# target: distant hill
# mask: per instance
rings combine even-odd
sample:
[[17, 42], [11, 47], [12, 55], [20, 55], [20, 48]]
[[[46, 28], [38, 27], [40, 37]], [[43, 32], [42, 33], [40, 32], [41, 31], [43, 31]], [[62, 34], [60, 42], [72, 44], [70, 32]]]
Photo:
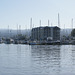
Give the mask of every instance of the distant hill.
[[[27, 35], [29, 38], [31, 30], [30, 29], [24, 30], [19, 31], [21, 30], [13, 30], [9, 29], [11, 30], [5, 29], [0, 29], [0, 37], [6, 37], [10, 36], [8, 37], [14, 36], [21, 33], [23, 35]], [[63, 35], [67, 36], [71, 34], [72, 29], [61, 29], [61, 38]]]
[[63, 35], [68, 36], [71, 34], [72, 29], [61, 29], [61, 38]]
[[30, 29], [24, 30], [13, 30], [9, 29], [11, 30], [5, 29], [0, 29], [0, 37], [6, 37], [17, 36], [15, 35], [22, 33], [20, 34], [30, 36]]

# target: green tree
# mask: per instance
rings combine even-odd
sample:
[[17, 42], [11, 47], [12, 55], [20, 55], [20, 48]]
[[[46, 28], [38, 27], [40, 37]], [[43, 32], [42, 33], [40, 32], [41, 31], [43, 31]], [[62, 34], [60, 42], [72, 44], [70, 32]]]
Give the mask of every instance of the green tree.
[[73, 29], [71, 33], [71, 36], [75, 37], [75, 29]]

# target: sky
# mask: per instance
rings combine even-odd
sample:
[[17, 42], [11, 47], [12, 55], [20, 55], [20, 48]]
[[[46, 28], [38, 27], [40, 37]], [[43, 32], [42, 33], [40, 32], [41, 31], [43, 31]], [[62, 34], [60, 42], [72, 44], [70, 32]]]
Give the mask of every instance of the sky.
[[21, 25], [21, 29], [29, 29], [30, 27], [30, 20], [32, 17], [32, 27], [36, 27], [40, 26], [40, 19], [41, 21], [41, 26], [45, 26], [48, 25], [48, 19], [49, 21], [49, 26], [58, 26], [58, 14], [59, 12], [60, 24], [60, 28], [72, 28], [72, 17], [73, 19], [73, 29], [75, 26], [74, 27], [75, 23], [75, 0], [0, 0], [0, 29], [7, 29], [9, 25], [10, 30], [11, 29], [17, 29], [17, 26]]

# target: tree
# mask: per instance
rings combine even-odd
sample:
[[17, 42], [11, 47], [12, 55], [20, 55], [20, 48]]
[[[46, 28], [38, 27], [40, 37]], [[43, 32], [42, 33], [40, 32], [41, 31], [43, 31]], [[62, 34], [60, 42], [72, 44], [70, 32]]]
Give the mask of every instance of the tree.
[[73, 29], [71, 33], [71, 36], [75, 37], [75, 29]]

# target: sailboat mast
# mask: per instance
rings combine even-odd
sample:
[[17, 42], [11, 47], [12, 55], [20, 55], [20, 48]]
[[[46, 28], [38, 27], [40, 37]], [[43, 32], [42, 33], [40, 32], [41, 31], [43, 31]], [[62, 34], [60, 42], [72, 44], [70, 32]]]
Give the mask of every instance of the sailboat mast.
[[[58, 12], [58, 26], [60, 29], [60, 17]], [[61, 29], [59, 33], [60, 34], [59, 39], [60, 41], [61, 39]]]
[[9, 36], [9, 24], [8, 26], [8, 38]]
[[49, 19], [48, 21], [48, 27], [49, 25]]
[[73, 17], [72, 19], [72, 30], [73, 28]]
[[19, 33], [21, 36], [21, 25], [19, 25]]
[[18, 23], [17, 25], [17, 37], [18, 35]]
[[30, 20], [30, 31], [32, 28], [32, 17]]
[[40, 28], [41, 26], [41, 19], [40, 21]]
[[60, 23], [59, 12], [58, 15], [58, 26], [60, 29]]

